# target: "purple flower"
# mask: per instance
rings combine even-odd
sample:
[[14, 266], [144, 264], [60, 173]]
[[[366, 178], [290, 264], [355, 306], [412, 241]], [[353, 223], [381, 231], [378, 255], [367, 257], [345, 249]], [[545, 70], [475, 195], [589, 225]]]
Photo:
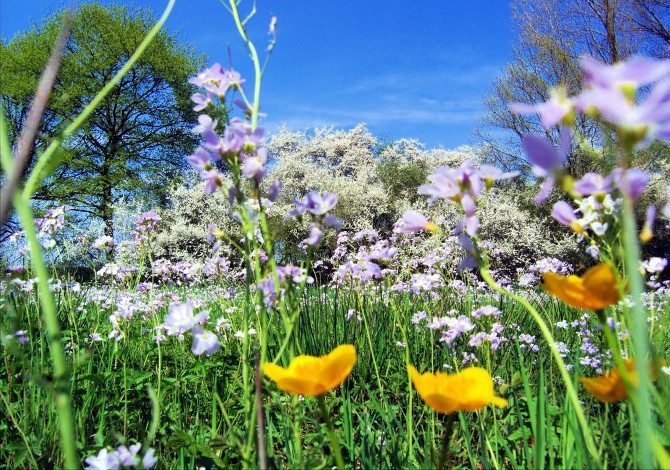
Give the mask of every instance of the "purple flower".
[[214, 95], [221, 96], [225, 95], [227, 91], [234, 83], [231, 79], [236, 78], [239, 82], [239, 78], [234, 77], [216, 62], [209, 68], [201, 72], [195, 77], [189, 79], [188, 82], [203, 88]]
[[[429, 202], [431, 203], [438, 199], [449, 199], [460, 202], [465, 195], [468, 195], [474, 202], [480, 194], [483, 188], [482, 178], [478, 172], [470, 162], [465, 162], [460, 167], [453, 169], [447, 167], [441, 166], [437, 168], [435, 173], [429, 176], [428, 179], [433, 184], [427, 184], [421, 185], [418, 189], [418, 194], [429, 196]], [[489, 178], [493, 176], [492, 167], [487, 167], [487, 175]], [[504, 173], [499, 173], [500, 177]]]
[[666, 267], [668, 263], [667, 259], [658, 257], [653, 257], [641, 263], [641, 269], [649, 273], [659, 273], [663, 271]]
[[203, 353], [210, 356], [219, 349], [220, 349], [221, 345], [217, 336], [217, 335], [212, 332], [205, 330], [199, 326], [194, 327], [192, 332], [193, 336], [192, 353], [196, 355], [202, 355]]
[[563, 201], [559, 201], [554, 204], [551, 213], [552, 217], [562, 224], [570, 227], [574, 232], [579, 233], [584, 231], [584, 228], [575, 215], [573, 208], [567, 203]]
[[636, 88], [640, 86], [652, 83], [670, 75], [670, 60], [656, 60], [638, 56], [633, 56], [624, 61], [612, 65], [603, 63], [589, 56], [583, 56], [580, 61], [580, 64], [585, 73], [584, 82], [585, 86], [592, 87], [612, 88], [631, 87]]
[[619, 188], [623, 193], [628, 195], [631, 199], [636, 200], [642, 195], [651, 177], [646, 171], [638, 168], [634, 168], [627, 170], [617, 168], [612, 172], [612, 176], [616, 182]]
[[261, 180], [265, 173], [264, 165], [267, 159], [267, 154], [265, 149], [259, 149], [254, 156], [249, 156], [245, 158], [242, 171], [243, 175], [248, 178], [254, 178], [257, 182]]
[[209, 169], [211, 170], [206, 170], [201, 173], [201, 177], [205, 183], [204, 190], [204, 194], [211, 194], [223, 185], [223, 176], [218, 170], [214, 169]]
[[437, 226], [433, 223], [428, 221], [426, 217], [416, 211], [408, 210], [403, 215], [401, 219], [395, 224], [398, 232], [407, 234], [425, 230], [431, 232], [437, 232]]
[[564, 89], [560, 88], [558, 89], [552, 89], [550, 93], [550, 99], [545, 102], [533, 105], [524, 103], [511, 103], [509, 107], [515, 114], [538, 114], [542, 123], [547, 130], [563, 121], [572, 113], [573, 109], [572, 103], [565, 93]]
[[128, 448], [125, 446], [119, 446], [117, 449], [118, 457], [119, 461], [122, 466], [130, 466], [134, 467], [137, 462], [136, 456], [141, 447], [141, 443], [136, 443]]
[[655, 222], [656, 218], [656, 205], [649, 205], [646, 210], [645, 221], [640, 234], [640, 240], [645, 243], [651, 240], [653, 236], [653, 226]]
[[120, 465], [117, 451], [110, 452], [106, 449], [101, 449], [97, 455], [98, 456], [89, 456], [84, 461], [86, 465], [85, 469], [90, 470], [111, 470], [118, 469]]
[[268, 197], [271, 202], [275, 202], [277, 199], [283, 188], [283, 183], [279, 180], [275, 180], [270, 186], [270, 187], [268, 191]]
[[193, 110], [197, 112], [201, 111], [208, 107], [213, 101], [215, 95], [209, 92], [205, 94], [199, 93], [195, 93], [191, 96], [191, 100], [195, 103]]
[[326, 227], [338, 229], [342, 226], [342, 224], [341, 220], [331, 214], [326, 214], [324, 217], [323, 221], [323, 225]]
[[199, 124], [191, 130], [195, 133], [203, 133], [207, 131], [213, 131], [216, 127], [218, 123], [218, 120], [214, 119], [207, 115], [199, 115], [198, 120]]
[[322, 215], [333, 209], [336, 204], [338, 199], [336, 194], [327, 192], [322, 195], [317, 191], [312, 191], [307, 194], [305, 205], [307, 210], [314, 215]]
[[212, 156], [209, 151], [202, 147], [197, 147], [193, 154], [188, 156], [187, 159], [188, 163], [194, 167], [200, 169], [204, 169], [208, 165], [212, 159]]
[[515, 177], [519, 175], [519, 171], [508, 172], [504, 172], [496, 167], [488, 165], [481, 165], [478, 171], [479, 175], [484, 181], [487, 188], [491, 188], [494, 182], [500, 180], [507, 179]]
[[585, 174], [580, 180], [574, 183], [574, 188], [577, 193], [583, 196], [596, 195], [603, 195], [612, 191], [613, 187], [613, 175], [611, 174], [604, 178], [604, 177], [598, 174], [590, 172]]
[[311, 246], [315, 246], [319, 244], [323, 236], [323, 232], [320, 228], [318, 224], [312, 223], [309, 228], [309, 234], [308, 238], [303, 241], [307, 244]]
[[528, 134], [523, 137], [523, 146], [532, 164], [532, 169], [536, 176], [545, 178], [542, 187], [534, 201], [539, 204], [544, 201], [553, 187], [556, 174], [560, 173], [570, 151], [571, 139], [569, 128], [563, 127], [560, 132], [560, 141], [557, 149], [553, 144], [543, 136], [538, 134]]
[[164, 318], [163, 325], [168, 335], [173, 335], [183, 337], [183, 334], [196, 326], [196, 325], [204, 323], [207, 319], [207, 312], [202, 312], [196, 315], [193, 314], [193, 306], [191, 302], [187, 301], [186, 303], [171, 305], [169, 309], [168, 315]]
[[499, 309], [495, 307], [490, 305], [480, 307], [472, 312], [472, 317], [477, 319], [483, 316], [492, 316], [496, 318], [500, 317], [501, 313]]

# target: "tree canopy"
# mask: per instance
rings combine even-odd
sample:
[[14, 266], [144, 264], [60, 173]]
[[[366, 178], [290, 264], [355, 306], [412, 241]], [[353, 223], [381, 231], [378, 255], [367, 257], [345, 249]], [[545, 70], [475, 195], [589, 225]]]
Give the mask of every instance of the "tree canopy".
[[[185, 167], [185, 157], [195, 145], [197, 139], [190, 130], [196, 118], [189, 98], [193, 90], [187, 79], [196, 73], [204, 60], [191, 48], [179, 43], [178, 39], [163, 30], [157, 36], [141, 58], [95, 111], [80, 130], [64, 142], [65, 157], [57, 169], [34, 197], [39, 200], [68, 204], [83, 214], [104, 219], [108, 235], [112, 234], [113, 205], [122, 197], [137, 196], [148, 198], [151, 203], [162, 202], [166, 187]], [[133, 53], [154, 23], [152, 15], [146, 10], [130, 10], [119, 5], [105, 6], [93, 3], [82, 5], [74, 14], [71, 32], [53, 93], [43, 119], [35, 152], [39, 153], [53, 136], [80, 111], [124, 64]], [[41, 72], [46, 63], [64, 17], [60, 14], [13, 38], [0, 48], [0, 93], [5, 111], [8, 115], [11, 138], [15, 143]]]

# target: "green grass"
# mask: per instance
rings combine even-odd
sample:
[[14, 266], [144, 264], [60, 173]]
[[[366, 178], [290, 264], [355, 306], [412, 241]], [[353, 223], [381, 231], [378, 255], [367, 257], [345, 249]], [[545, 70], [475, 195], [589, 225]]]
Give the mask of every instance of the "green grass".
[[[359, 359], [346, 383], [326, 396], [326, 402], [347, 467], [363, 468], [433, 468], [440, 454], [445, 421], [423, 404], [414, 391], [410, 402], [404, 354], [421, 371], [441, 369], [443, 363], [461, 368], [461, 352], [473, 350], [462, 341], [451, 351], [423, 326], [417, 329], [409, 320], [419, 309], [440, 316], [454, 308], [466, 316], [479, 305], [490, 303], [503, 310], [502, 323], [538, 336], [539, 352], [525, 352], [513, 338], [494, 353], [483, 347], [477, 350], [479, 364], [503, 380], [495, 390], [510, 401], [506, 409], [487, 408], [478, 413], [461, 413], [455, 422], [446, 457], [447, 467], [516, 468], [590, 468], [595, 465], [586, 449], [575, 414], [566, 398], [560, 375], [533, 322], [522, 307], [475, 292], [465, 295], [445, 289], [434, 301], [371, 287], [364, 293], [313, 286], [298, 298], [299, 317], [288, 349], [295, 354], [323, 355], [339, 344], [354, 343]], [[253, 373], [243, 382], [243, 342], [231, 335], [244, 324], [245, 295], [233, 300], [215, 299], [206, 289], [173, 288], [180, 298], [205, 298], [211, 322], [224, 315], [234, 326], [219, 351], [209, 358], [191, 355], [189, 336], [182, 342], [171, 336], [158, 347], [144, 330], [160, 323], [167, 310], [163, 308], [145, 322], [137, 316], [127, 324], [122, 341], [84, 342], [93, 330], [107, 337], [110, 312], [93, 303], [82, 305], [80, 297], [66, 290], [56, 296], [63, 343], [68, 345], [69, 389], [73, 404], [77, 451], [81, 461], [102, 448], [138, 442], [156, 447], [160, 467], [257, 467], [256, 429], [249, 426], [254, 406]], [[0, 379], [1, 406], [8, 419], [0, 420], [0, 461], [8, 468], [62, 466], [48, 343], [35, 297], [6, 297], [2, 322], [3, 336], [18, 329], [29, 330], [29, 343], [19, 346], [13, 341], [5, 344]], [[316, 399], [289, 396], [264, 379], [262, 400], [269, 465], [276, 468], [330, 468], [335, 464]], [[637, 441], [632, 410], [627, 401], [609, 406], [592, 400], [577, 382], [578, 366], [572, 373], [604, 466], [614, 468], [634, 467]], [[583, 314], [543, 297], [536, 306], [550, 325], [563, 318], [571, 321]], [[268, 357], [273, 358], [283, 341], [286, 328], [276, 314], [268, 327]], [[555, 338], [579, 352], [579, 340], [572, 330], [554, 330]], [[668, 346], [667, 320], [655, 327], [657, 345]], [[250, 340], [247, 367], [252, 371], [259, 337]], [[668, 427], [658, 423], [658, 435], [664, 445], [668, 443]], [[361, 313], [363, 321], [344, 318], [351, 307]], [[668, 397], [668, 380], [664, 376], [659, 382], [661, 396]], [[254, 310], [250, 307], [250, 324], [259, 327]], [[395, 344], [402, 339], [406, 331], [407, 351]], [[595, 336], [594, 342], [604, 347], [604, 339]], [[224, 312], [233, 305], [238, 307], [232, 315]], [[569, 361], [579, 365], [577, 356]]]

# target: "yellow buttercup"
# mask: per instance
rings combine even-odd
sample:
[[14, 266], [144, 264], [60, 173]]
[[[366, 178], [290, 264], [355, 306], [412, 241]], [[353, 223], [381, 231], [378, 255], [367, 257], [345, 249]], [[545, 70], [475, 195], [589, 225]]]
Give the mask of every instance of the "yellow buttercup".
[[[618, 369], [616, 368], [600, 376], [591, 378], [581, 377], [580, 380], [588, 392], [597, 399], [603, 402], [610, 403], [620, 401], [628, 397], [628, 390]], [[624, 364], [627, 371], [632, 386], [637, 387], [639, 380], [633, 359], [625, 359]], [[653, 381], [658, 379], [660, 367], [664, 365], [666, 361], [662, 360], [651, 363], [649, 370]]]
[[408, 365], [408, 370], [413, 383], [419, 395], [426, 404], [438, 413], [452, 413], [458, 411], [476, 411], [490, 404], [500, 407], [507, 407], [507, 400], [494, 395], [493, 381], [490, 375], [485, 369], [477, 367], [466, 368], [455, 374], [449, 374], [442, 372], [420, 374], [413, 365]]
[[281, 390], [305, 396], [316, 396], [324, 394], [339, 386], [349, 375], [357, 359], [356, 352], [353, 345], [340, 345], [327, 355], [319, 357], [304, 355], [296, 356], [286, 368], [270, 363], [263, 364], [263, 373], [274, 381]]
[[548, 292], [570, 306], [577, 308], [598, 311], [618, 302], [620, 298], [614, 273], [611, 267], [606, 264], [600, 264], [591, 268], [580, 277], [575, 275], [565, 276], [550, 272], [543, 274], [543, 288]]

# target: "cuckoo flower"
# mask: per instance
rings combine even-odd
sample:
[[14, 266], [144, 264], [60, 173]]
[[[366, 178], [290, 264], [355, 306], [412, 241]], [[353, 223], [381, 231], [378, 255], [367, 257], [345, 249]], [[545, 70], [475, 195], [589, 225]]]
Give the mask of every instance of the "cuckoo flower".
[[564, 88], [557, 88], [550, 91], [550, 98], [548, 101], [533, 105], [525, 103], [511, 103], [509, 106], [512, 111], [517, 114], [538, 114], [542, 123], [547, 130], [561, 123], [568, 125], [574, 120], [573, 104], [567, 96]]
[[199, 124], [191, 130], [195, 133], [203, 133], [206, 131], [213, 131], [216, 127], [218, 123], [218, 120], [214, 119], [207, 115], [199, 115], [198, 120]]
[[624, 91], [631, 88], [636, 89], [641, 86], [653, 83], [665, 77], [670, 76], [670, 60], [656, 60], [638, 56], [631, 57], [625, 61], [610, 65], [585, 55], [580, 59], [580, 64], [584, 72], [584, 85], [587, 87], [618, 88]]
[[495, 396], [492, 377], [484, 368], [470, 367], [462, 370], [456, 374], [451, 375], [441, 372], [420, 374], [413, 365], [408, 365], [408, 371], [417, 393], [428, 406], [438, 413], [452, 413], [460, 411], [477, 411], [491, 404], [500, 407], [507, 407], [507, 399]]
[[567, 203], [563, 201], [559, 201], [554, 204], [551, 214], [557, 221], [564, 225], [568, 226], [576, 233], [580, 233], [584, 231], [584, 227], [577, 218], [572, 207]]
[[[210, 165], [210, 161], [214, 159], [214, 156], [206, 149], [202, 147], [197, 147], [193, 154], [188, 156], [187, 159], [188, 163], [192, 166], [199, 169], [204, 169]], [[215, 159], [219, 159], [218, 154]]]
[[402, 217], [396, 224], [396, 230], [401, 233], [409, 234], [424, 230], [435, 233], [438, 229], [436, 224], [432, 222], [429, 222], [427, 218], [418, 212], [411, 210], [409, 210], [404, 213]]
[[569, 305], [576, 308], [598, 311], [617, 303], [620, 298], [616, 283], [614, 272], [608, 264], [600, 264], [591, 268], [580, 277], [574, 275], [564, 276], [549, 272], [543, 274], [543, 288], [552, 295]]
[[560, 133], [560, 141], [557, 149], [545, 136], [537, 134], [528, 134], [523, 137], [523, 146], [532, 164], [532, 169], [537, 177], [545, 178], [541, 189], [534, 201], [539, 204], [547, 198], [554, 185], [555, 179], [561, 175], [563, 167], [569, 153], [571, 144], [571, 135], [568, 127], [562, 127]]
[[357, 359], [354, 345], [340, 345], [327, 355], [318, 357], [303, 355], [298, 356], [293, 359], [287, 369], [272, 363], [263, 364], [263, 373], [274, 381], [281, 390], [291, 393], [307, 396], [316, 396], [324, 394], [334, 389], [343, 383], [349, 375]]

